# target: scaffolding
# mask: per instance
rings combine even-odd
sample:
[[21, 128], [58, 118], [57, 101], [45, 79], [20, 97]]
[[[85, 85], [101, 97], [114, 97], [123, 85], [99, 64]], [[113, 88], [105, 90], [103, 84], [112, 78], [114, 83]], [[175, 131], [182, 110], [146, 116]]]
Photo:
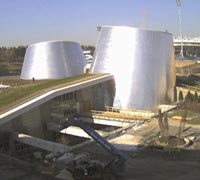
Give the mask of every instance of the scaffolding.
[[97, 119], [110, 120], [126, 122], [130, 123], [131, 122], [135, 122], [137, 120], [147, 120], [151, 119], [151, 117], [155, 114], [149, 111], [138, 110], [132, 109], [122, 109], [122, 108], [106, 106], [106, 107], [105, 111], [91, 110], [91, 111], [93, 118]]

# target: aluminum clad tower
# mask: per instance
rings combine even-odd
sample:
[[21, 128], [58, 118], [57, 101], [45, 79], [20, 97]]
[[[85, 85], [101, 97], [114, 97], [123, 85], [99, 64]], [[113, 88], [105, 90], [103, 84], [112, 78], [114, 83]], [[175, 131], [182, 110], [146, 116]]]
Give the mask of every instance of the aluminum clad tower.
[[99, 28], [100, 32], [99, 38], [97, 44], [94, 60], [90, 70], [91, 72], [95, 72], [109, 73], [113, 74], [115, 78], [116, 88], [115, 101], [113, 106], [124, 108], [131, 108], [145, 110], [154, 110], [159, 105], [174, 100], [175, 74], [173, 43], [173, 39], [172, 34], [129, 27], [117, 26], [103, 26]]
[[48, 41], [46, 42], [42, 42], [36, 43], [31, 45], [27, 48], [21, 73], [21, 78], [24, 79], [33, 79], [31, 78], [40, 79], [55, 79], [73, 76], [75, 75], [82, 74], [84, 70], [85, 63], [85, 59], [79, 43], [74, 42], [62, 41]]

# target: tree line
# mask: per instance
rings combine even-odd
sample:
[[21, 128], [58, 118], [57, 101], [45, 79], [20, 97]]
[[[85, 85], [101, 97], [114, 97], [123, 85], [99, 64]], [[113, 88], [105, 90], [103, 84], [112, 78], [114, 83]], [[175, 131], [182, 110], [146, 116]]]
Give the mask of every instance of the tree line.
[[[27, 46], [19, 46], [17, 47], [0, 47], [0, 61], [21, 62], [23, 61], [25, 54]], [[81, 48], [84, 50], [90, 50], [90, 51], [93, 56], [95, 48], [94, 46], [82, 45], [81, 44]]]
[[183, 102], [187, 107], [190, 110], [192, 110], [196, 112], [200, 113], [200, 93], [199, 95], [197, 91], [196, 91], [193, 93], [192, 94], [189, 90], [187, 93], [185, 96], [185, 98], [182, 91], [179, 91], [179, 95], [178, 96], [179, 102]]
[[25, 46], [20, 46], [16, 47], [0, 47], [0, 61], [8, 61], [13, 62], [11, 61], [19, 62], [23, 61], [23, 60], [26, 50], [27, 47]]
[[200, 97], [197, 92], [196, 90], [194, 94], [189, 91], [187, 93], [185, 97], [183, 96], [183, 92], [181, 91], [179, 91], [179, 99], [180, 103], [182, 101], [190, 102], [191, 104], [192, 102], [196, 103], [200, 103]]
[[[17, 47], [0, 47], [0, 61], [23, 61], [24, 56], [26, 51], [27, 46], [19, 46]], [[184, 49], [185, 51], [183, 52], [187, 54], [188, 57], [192, 55], [189, 55], [185, 52], [192, 51], [192, 53], [188, 53], [193, 55], [192, 56], [196, 55], [196, 56], [200, 56], [200, 48], [198, 47], [190, 47], [190, 49]], [[95, 48], [94, 46], [88, 45], [81, 45], [81, 48], [84, 50], [90, 50], [92, 56], [94, 54]], [[175, 52], [177, 55], [179, 51], [179, 47], [175, 47], [176, 51]]]

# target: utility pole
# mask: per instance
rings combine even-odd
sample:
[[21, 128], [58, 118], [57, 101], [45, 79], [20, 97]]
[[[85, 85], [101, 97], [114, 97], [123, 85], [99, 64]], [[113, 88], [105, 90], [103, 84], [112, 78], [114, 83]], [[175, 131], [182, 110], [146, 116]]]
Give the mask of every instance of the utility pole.
[[184, 57], [183, 54], [183, 40], [182, 25], [181, 10], [181, 0], [176, 0], [177, 8], [178, 6], [179, 20], [180, 31], [181, 43], [181, 49], [180, 54], [183, 58]]

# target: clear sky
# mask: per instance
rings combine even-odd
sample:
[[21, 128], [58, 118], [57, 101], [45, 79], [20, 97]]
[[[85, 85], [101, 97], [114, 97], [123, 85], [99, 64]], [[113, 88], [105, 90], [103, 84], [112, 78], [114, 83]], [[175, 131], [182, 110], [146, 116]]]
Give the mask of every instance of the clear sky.
[[[65, 40], [76, 41], [82, 44], [89, 45], [95, 45], [98, 35], [96, 31], [96, 26], [101, 25], [122, 25], [126, 26], [141, 27], [153, 30], [166, 31], [170, 32], [175, 36], [179, 35], [179, 25], [178, 12], [176, 4], [176, 0], [0, 0], [0, 46], [9, 46], [28, 45], [37, 42], [51, 40]], [[200, 0], [182, 0], [182, 12], [183, 34], [187, 36], [200, 36], [200, 25], [199, 21], [200, 13]]]

